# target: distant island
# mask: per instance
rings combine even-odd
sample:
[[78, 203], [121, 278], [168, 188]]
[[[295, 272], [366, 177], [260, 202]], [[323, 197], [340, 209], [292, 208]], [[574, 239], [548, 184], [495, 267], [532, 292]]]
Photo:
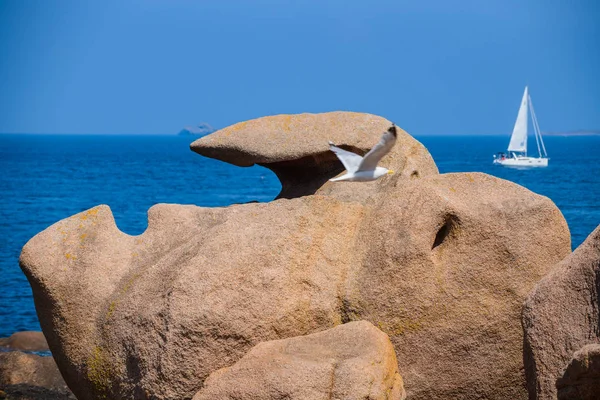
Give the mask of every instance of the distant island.
[[196, 126], [186, 126], [177, 134], [182, 136], [195, 135], [193, 136], [202, 135], [207, 135], [214, 132], [216, 129], [213, 128], [210, 124], [206, 123], [201, 123]]
[[543, 135], [552, 136], [593, 136], [600, 135], [600, 130], [575, 130], [577, 131], [565, 132], [544, 132]]

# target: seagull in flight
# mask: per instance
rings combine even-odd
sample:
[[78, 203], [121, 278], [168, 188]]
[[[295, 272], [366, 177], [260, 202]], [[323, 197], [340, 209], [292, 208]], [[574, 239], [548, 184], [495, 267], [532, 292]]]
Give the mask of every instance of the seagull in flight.
[[336, 178], [330, 179], [330, 181], [357, 181], [362, 182], [375, 180], [387, 174], [393, 174], [394, 170], [389, 170], [385, 168], [376, 166], [380, 160], [389, 152], [396, 142], [397, 137], [396, 126], [393, 124], [382, 136], [379, 142], [363, 157], [357, 154], [347, 151], [335, 146], [331, 141], [329, 143], [331, 151], [335, 153], [346, 169], [348, 173]]

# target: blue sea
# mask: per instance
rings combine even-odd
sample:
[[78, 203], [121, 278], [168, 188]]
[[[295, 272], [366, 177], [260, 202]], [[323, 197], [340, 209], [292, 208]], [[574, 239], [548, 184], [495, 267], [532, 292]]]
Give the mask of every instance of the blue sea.
[[[40, 330], [29, 285], [18, 265], [19, 254], [24, 244], [37, 233], [60, 220], [99, 204], [108, 204], [114, 213], [118, 227], [128, 234], [140, 234], [145, 230], [147, 223], [146, 209], [157, 203], [174, 203], [216, 207], [257, 200], [263, 202], [272, 200], [279, 193], [280, 185], [274, 174], [261, 167], [241, 168], [199, 156], [188, 148], [194, 137], [182, 136], [119, 135], [54, 135], [0, 134], [0, 271], [2, 278], [0, 293], [0, 338], [21, 330]], [[416, 137], [429, 149], [442, 173], [479, 171], [513, 181], [552, 199], [563, 213], [571, 230], [573, 247], [577, 247], [600, 222], [600, 136], [545, 137], [546, 146], [551, 158], [549, 168], [521, 170], [492, 166], [492, 154], [506, 148], [508, 137], [476, 136]]]

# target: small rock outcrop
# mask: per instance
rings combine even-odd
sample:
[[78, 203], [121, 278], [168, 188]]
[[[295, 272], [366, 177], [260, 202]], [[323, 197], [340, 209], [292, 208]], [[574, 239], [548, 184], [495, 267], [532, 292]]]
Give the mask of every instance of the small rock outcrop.
[[45, 336], [42, 332], [34, 331], [23, 331], [14, 333], [9, 338], [0, 338], [0, 348], [4, 348], [6, 350], [37, 351], [48, 351], [49, 349]]
[[600, 344], [590, 344], [575, 352], [562, 377], [557, 380], [556, 384], [558, 395], [558, 400], [597, 400], [600, 396]]
[[381, 165], [396, 172], [395, 176], [363, 184], [366, 190], [356, 191], [356, 187], [335, 184], [327, 181], [345, 170], [338, 159], [329, 149], [328, 141], [332, 141], [340, 147], [364, 155], [379, 141], [382, 134], [393, 124], [384, 118], [369, 114], [349, 112], [331, 112], [318, 114], [279, 115], [264, 117], [239, 123], [220, 130], [210, 135], [197, 140], [191, 144], [191, 149], [201, 155], [245, 167], [257, 164], [270, 169], [277, 175], [283, 186], [278, 198], [291, 198], [312, 194], [329, 194], [333, 193], [350, 198], [355, 198], [366, 193], [373, 193], [403, 178], [417, 178], [437, 174], [438, 170], [430, 154], [423, 145], [401, 129], [397, 128], [398, 136], [396, 144], [390, 153], [382, 159]]
[[393, 346], [386, 335], [368, 322], [362, 321], [348, 323], [319, 333], [286, 339], [261, 343], [254, 347], [234, 365], [212, 373], [205, 382], [203, 389], [192, 400], [208, 400], [219, 399], [224, 400], [247, 399], [276, 400], [320, 400], [324, 399], [369, 400], [401, 400], [405, 398], [401, 376], [399, 374]]
[[[31, 284], [39, 319], [61, 372], [79, 399], [187, 399], [199, 391], [210, 374], [235, 364], [259, 343], [308, 335], [353, 321], [368, 320], [388, 335], [396, 351], [399, 370], [409, 398], [498, 399], [526, 398], [522, 364], [523, 335], [520, 322], [521, 305], [539, 279], [570, 252], [570, 234], [562, 214], [550, 200], [512, 183], [480, 173], [439, 175], [428, 152], [412, 138], [401, 139], [385, 165], [400, 172], [394, 180], [379, 179], [374, 185], [351, 183], [323, 184], [322, 156], [328, 151], [324, 133], [335, 132], [332, 141], [366, 150], [376, 142], [390, 121], [362, 114], [334, 113], [327, 115], [278, 116], [215, 133], [194, 143], [198, 152], [240, 165], [284, 163], [321, 171], [305, 188], [311, 187], [321, 194], [220, 208], [159, 204], [148, 210], [149, 227], [141, 236], [128, 236], [118, 229], [108, 206], [99, 206], [56, 223], [30, 240], [24, 247], [19, 261]], [[246, 125], [263, 126], [263, 136], [255, 134]], [[323, 128], [319, 124], [333, 124], [337, 129]], [[419, 178], [411, 177], [417, 169]]]
[[558, 400], [597, 400], [600, 396], [600, 344], [589, 344], [573, 354], [573, 358], [567, 367], [563, 375], [556, 382], [556, 388], [558, 392]]
[[65, 383], [52, 357], [43, 357], [33, 354], [29, 354], [18, 351], [0, 352], [0, 389], [5, 392], [8, 399], [45, 399], [50, 400], [75, 399]]
[[599, 304], [600, 282], [600, 225], [575, 251], [553, 268], [551, 272], [540, 281], [526, 300], [523, 311], [523, 327], [525, 335], [525, 347], [524, 358], [530, 399], [556, 399], [556, 381], [562, 374], [573, 353], [589, 343], [600, 343], [600, 311]]

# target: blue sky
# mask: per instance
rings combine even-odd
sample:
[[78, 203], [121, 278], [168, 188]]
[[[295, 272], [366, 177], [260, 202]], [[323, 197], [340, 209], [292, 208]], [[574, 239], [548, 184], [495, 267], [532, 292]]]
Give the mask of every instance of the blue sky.
[[435, 0], [401, 1], [170, 0], [68, 1], [0, 0], [0, 132], [57, 133], [177, 133], [183, 126], [205, 121], [216, 127], [271, 114], [347, 110], [373, 113], [387, 117], [412, 134], [503, 134], [512, 131], [524, 85], [528, 84], [542, 131], [600, 129], [600, 2], [593, 0]]

